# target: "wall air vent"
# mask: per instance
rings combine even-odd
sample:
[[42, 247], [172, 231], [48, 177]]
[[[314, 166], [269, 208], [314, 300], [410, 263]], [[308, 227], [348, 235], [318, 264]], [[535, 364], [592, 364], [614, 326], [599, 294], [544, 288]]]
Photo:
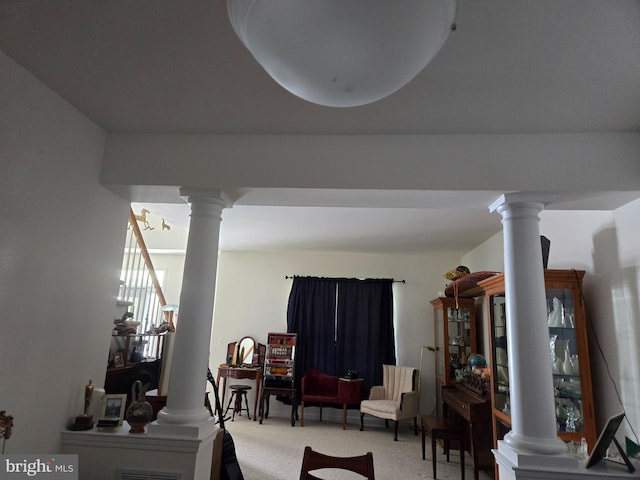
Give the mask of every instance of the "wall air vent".
[[163, 472], [142, 471], [122, 470], [118, 470], [116, 478], [118, 480], [181, 480], [183, 476], [179, 473]]

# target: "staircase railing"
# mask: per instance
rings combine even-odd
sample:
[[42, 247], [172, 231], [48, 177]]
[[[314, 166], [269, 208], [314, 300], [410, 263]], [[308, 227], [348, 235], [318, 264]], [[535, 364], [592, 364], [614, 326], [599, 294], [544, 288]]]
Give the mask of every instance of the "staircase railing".
[[[141, 322], [137, 329], [137, 333], [156, 333], [160, 331], [173, 330], [172, 312], [163, 309], [167, 304], [159, 281], [134, 213], [130, 208], [125, 248], [121, 272], [120, 287], [118, 298], [118, 305], [127, 307], [126, 311], [133, 313], [133, 320]], [[159, 356], [161, 338], [150, 336], [145, 344], [140, 346], [142, 351], [137, 352], [145, 358]]]

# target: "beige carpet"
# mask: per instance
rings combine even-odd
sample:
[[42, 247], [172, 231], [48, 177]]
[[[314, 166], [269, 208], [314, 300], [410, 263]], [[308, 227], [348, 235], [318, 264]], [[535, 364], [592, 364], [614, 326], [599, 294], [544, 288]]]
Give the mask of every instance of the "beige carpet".
[[[341, 410], [327, 408], [323, 409], [323, 422], [319, 423], [319, 408], [305, 408], [305, 426], [301, 427], [299, 421], [294, 428], [290, 423], [289, 411], [278, 408], [272, 403], [271, 415], [260, 425], [258, 421], [248, 420], [246, 414], [241, 417], [236, 416], [235, 421], [228, 420], [225, 425], [235, 441], [236, 451], [245, 480], [298, 480], [304, 448], [308, 445], [321, 452], [332, 455], [347, 456], [358, 455], [372, 451], [377, 480], [418, 479], [432, 479], [432, 469], [429, 436], [426, 445], [427, 460], [422, 461], [421, 446], [421, 431], [415, 437], [410, 420], [401, 422], [397, 442], [393, 441], [393, 426], [385, 430], [384, 421], [370, 416], [365, 416], [365, 431], [359, 431], [359, 415], [357, 411], [349, 411], [347, 430], [342, 430]], [[444, 454], [438, 448], [437, 479], [460, 479], [459, 453], [451, 452], [451, 462], [447, 463]], [[358, 474], [327, 472], [326, 479], [362, 479]], [[471, 460], [467, 453], [465, 478], [473, 479]], [[490, 479], [486, 472], [481, 472], [480, 480]]]

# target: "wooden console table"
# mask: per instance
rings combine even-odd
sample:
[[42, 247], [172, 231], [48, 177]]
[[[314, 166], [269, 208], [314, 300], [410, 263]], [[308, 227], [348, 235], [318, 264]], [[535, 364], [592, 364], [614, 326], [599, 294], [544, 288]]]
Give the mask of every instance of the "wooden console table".
[[[260, 388], [262, 376], [262, 369], [259, 367], [230, 367], [220, 366], [218, 370], [216, 382], [222, 395], [221, 404], [223, 407], [226, 390], [226, 379], [230, 378], [237, 379], [254, 379], [256, 389], [254, 402], [253, 421], [257, 420], [257, 412], [258, 400], [260, 396]], [[222, 385], [220, 382], [222, 379]]]
[[343, 404], [343, 430], [346, 430], [347, 410], [348, 405], [353, 405], [357, 404], [359, 405], [362, 399], [362, 393], [363, 379], [355, 379], [339, 378], [338, 385], [338, 402]]

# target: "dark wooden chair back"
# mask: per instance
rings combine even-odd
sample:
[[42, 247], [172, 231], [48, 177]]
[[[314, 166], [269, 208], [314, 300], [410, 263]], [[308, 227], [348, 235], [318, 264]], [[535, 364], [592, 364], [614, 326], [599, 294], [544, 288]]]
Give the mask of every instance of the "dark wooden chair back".
[[313, 450], [310, 446], [306, 446], [304, 453], [300, 477], [300, 480], [322, 480], [308, 472], [320, 469], [340, 469], [358, 473], [368, 480], [375, 480], [373, 460], [373, 456], [371, 452], [359, 456], [347, 457], [339, 457], [327, 455]]
[[305, 372], [301, 380], [301, 389], [302, 399], [314, 401], [314, 398], [305, 398], [306, 396], [313, 397], [322, 397], [326, 396], [335, 398], [335, 402], [337, 402], [338, 386], [339, 380], [337, 376], [329, 375], [317, 369], [308, 369]]

